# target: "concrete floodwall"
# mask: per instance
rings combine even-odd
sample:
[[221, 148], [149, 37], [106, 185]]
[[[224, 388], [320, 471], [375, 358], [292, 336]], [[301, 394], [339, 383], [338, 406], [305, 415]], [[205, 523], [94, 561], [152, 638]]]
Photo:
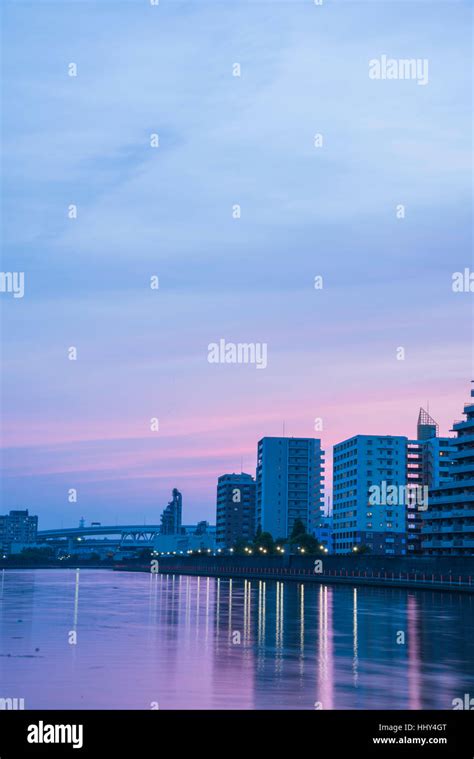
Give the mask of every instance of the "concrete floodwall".
[[[363, 555], [359, 556], [338, 556], [316, 557], [287, 555], [264, 557], [218, 556], [161, 556], [158, 561], [158, 573], [201, 575], [258, 579], [342, 583], [425, 588], [474, 592], [474, 557], [392, 557]], [[139, 571], [150, 571], [149, 564], [134, 567]], [[116, 566], [116, 569], [133, 569], [126, 566]]]

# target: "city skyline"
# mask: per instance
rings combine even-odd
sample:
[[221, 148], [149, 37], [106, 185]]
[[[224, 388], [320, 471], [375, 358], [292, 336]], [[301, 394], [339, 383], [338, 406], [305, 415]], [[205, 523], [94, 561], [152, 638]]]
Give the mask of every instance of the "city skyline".
[[[60, 4], [7, 3], [3, 11], [5, 53], [4, 78], [3, 270], [24, 272], [24, 298], [0, 293], [2, 324], [2, 512], [21, 507], [39, 514], [43, 527], [77, 523], [81, 516], [110, 523], [154, 521], [175, 486], [182, 492], [187, 522], [214, 518], [216, 477], [228, 471], [253, 471], [256, 441], [268, 435], [310, 437], [321, 437], [323, 450], [356, 433], [414, 436], [417, 409], [428, 402], [444, 436], [457, 416], [472, 374], [472, 293], [452, 291], [452, 275], [471, 266], [470, 4], [404, 4], [402, 16], [398, 4], [342, 3], [320, 8], [307, 3], [237, 4], [120, 4], [66, 3]], [[384, 55], [429, 60], [429, 82], [373, 80], [368, 63]], [[209, 364], [209, 345], [221, 342], [266, 344], [267, 366]], [[67, 502], [68, 489], [77, 488], [77, 504]], [[149, 429], [152, 418], [159, 418], [159, 432]], [[150, 278], [159, 277], [159, 289], [150, 289]], [[70, 347], [77, 349], [77, 361], [68, 360]]]
[[[172, 500], [168, 502], [169, 492], [162, 504], [157, 504], [151, 520], [146, 517], [132, 520], [137, 524], [158, 524], [162, 522], [175, 500], [175, 496], [179, 497], [179, 523], [188, 524], [197, 523], [203, 519], [214, 525], [216, 521], [216, 487], [217, 489], [217, 504], [219, 500], [218, 494], [220, 479], [229, 478], [251, 477], [256, 487], [258, 479], [258, 453], [260, 445], [264, 440], [302, 440], [295, 436], [266, 436], [258, 441], [255, 447], [255, 458], [254, 465], [248, 467], [251, 471], [246, 473], [243, 469], [219, 473], [214, 484], [214, 501], [211, 507], [210, 517], [198, 511], [188, 518], [186, 496], [184, 500], [184, 518], [181, 517], [183, 495], [178, 487], [173, 486], [171, 491]], [[321, 437], [311, 437], [302, 439], [315, 441], [320, 446], [319, 453], [323, 456], [321, 473], [323, 474], [322, 489], [322, 517], [333, 516], [334, 503], [333, 498], [334, 482], [333, 478], [334, 448], [326, 449]], [[335, 447], [342, 446], [348, 442], [360, 437], [365, 438], [392, 438], [396, 441], [405, 438], [405, 443], [410, 444], [423, 442], [415, 435], [397, 435], [382, 432], [375, 435], [364, 433], [356, 433], [335, 443]], [[432, 443], [441, 439], [456, 441], [455, 434], [449, 435], [443, 435], [436, 420], [427, 415], [424, 409], [420, 406], [418, 418], [418, 424], [423, 412], [430, 422], [436, 424], [436, 430], [433, 434]], [[100, 517], [96, 514], [86, 517], [81, 514], [77, 521], [93, 522]], [[111, 525], [121, 523], [117, 518], [113, 521], [105, 522]], [[42, 524], [43, 529], [55, 526], [55, 524]], [[454, 433], [452, 426], [457, 423], [454, 419], [448, 431]], [[61, 526], [68, 526], [62, 519]], [[21, 508], [18, 504], [9, 508]], [[76, 522], [69, 525], [76, 526]]]

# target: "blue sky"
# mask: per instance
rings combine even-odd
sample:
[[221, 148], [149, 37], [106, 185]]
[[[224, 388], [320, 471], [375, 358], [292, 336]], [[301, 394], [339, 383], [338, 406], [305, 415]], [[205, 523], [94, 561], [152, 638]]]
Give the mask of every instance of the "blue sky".
[[[225, 471], [254, 470], [257, 438], [280, 433], [285, 420], [287, 435], [314, 435], [314, 417], [323, 417], [323, 447], [356, 433], [413, 434], [419, 405], [428, 402], [444, 433], [466, 399], [472, 372], [472, 294], [451, 292], [451, 274], [472, 265], [471, 66], [471, 8], [469, 2], [309, 2], [165, 2], [63, 2], [5, 2], [3, 10], [3, 103], [2, 270], [25, 271], [26, 293], [20, 301], [2, 293], [2, 508], [29, 507], [45, 526], [85, 519], [156, 521], [174, 485], [182, 489], [185, 521], [214, 517], [215, 479]], [[269, 366], [263, 373], [246, 366], [212, 366], [207, 363], [207, 344], [220, 339], [268, 343]], [[429, 60], [429, 83], [369, 80], [368, 61], [382, 55]], [[160, 417], [160, 433], [150, 434], [148, 421]], [[78, 504], [67, 503], [66, 492], [78, 488]], [[78, 347], [78, 361], [67, 361], [67, 347]], [[396, 346], [406, 347], [406, 361], [395, 361]], [[325, 289], [315, 292], [312, 281], [322, 273]], [[159, 133], [160, 148], [150, 149], [150, 133]], [[70, 203], [78, 205], [78, 219], [67, 219]], [[78, 77], [66, 74], [69, 62], [78, 63]], [[159, 275], [160, 291], [150, 291], [149, 280]], [[323, 148], [314, 148], [314, 133], [323, 134]], [[395, 207], [403, 203], [406, 219], [396, 219]], [[234, 203], [241, 204], [241, 219], [231, 218]], [[241, 77], [232, 77], [233, 63], [241, 63]]]

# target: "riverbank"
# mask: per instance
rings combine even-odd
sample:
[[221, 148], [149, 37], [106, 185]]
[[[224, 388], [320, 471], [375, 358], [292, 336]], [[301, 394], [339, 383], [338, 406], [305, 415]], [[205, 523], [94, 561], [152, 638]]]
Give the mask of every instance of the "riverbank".
[[[284, 557], [195, 556], [161, 556], [154, 565], [160, 574], [238, 578], [253, 580], [269, 580], [332, 584], [426, 589], [447, 592], [474, 593], [474, 557], [412, 557], [354, 556], [307, 557], [288, 555]], [[152, 571], [151, 562], [90, 563], [86, 562], [66, 563], [60, 561], [39, 563], [9, 562], [0, 567], [5, 570], [31, 569], [107, 570], [148, 573]]]
[[37, 563], [35, 562], [15, 562], [11, 561], [0, 564], [0, 570], [8, 570], [12, 569], [16, 570], [21, 569], [29, 570], [36, 569], [73, 569], [105, 569], [112, 570], [116, 567], [110, 563], [105, 563], [98, 562], [94, 563], [86, 562], [80, 563], [82, 562], [66, 563], [61, 561]]
[[[280, 580], [312, 583], [362, 585], [426, 589], [447, 592], [474, 593], [474, 557], [393, 557], [377, 556], [305, 557], [297, 556], [275, 557], [232, 557], [181, 556], [177, 557], [160, 557], [157, 566], [159, 574], [206, 576], [263, 580]], [[114, 571], [128, 571], [151, 572], [151, 564], [123, 565], [115, 564]]]

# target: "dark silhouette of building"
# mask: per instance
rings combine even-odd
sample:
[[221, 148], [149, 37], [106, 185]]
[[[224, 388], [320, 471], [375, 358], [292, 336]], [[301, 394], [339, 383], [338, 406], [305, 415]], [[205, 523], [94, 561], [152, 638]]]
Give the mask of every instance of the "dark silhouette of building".
[[11, 510], [9, 514], [0, 516], [0, 543], [3, 553], [10, 553], [12, 543], [35, 543], [37, 534], [38, 520], [38, 516], [29, 516], [28, 510]]
[[161, 518], [161, 535], [174, 535], [182, 533], [182, 495], [175, 487], [172, 492], [172, 499], [162, 513]]
[[218, 547], [232, 547], [238, 539], [250, 540], [254, 537], [256, 490], [256, 482], [252, 476], [245, 473], [239, 474], [224, 474], [218, 478], [216, 514], [216, 541]]

